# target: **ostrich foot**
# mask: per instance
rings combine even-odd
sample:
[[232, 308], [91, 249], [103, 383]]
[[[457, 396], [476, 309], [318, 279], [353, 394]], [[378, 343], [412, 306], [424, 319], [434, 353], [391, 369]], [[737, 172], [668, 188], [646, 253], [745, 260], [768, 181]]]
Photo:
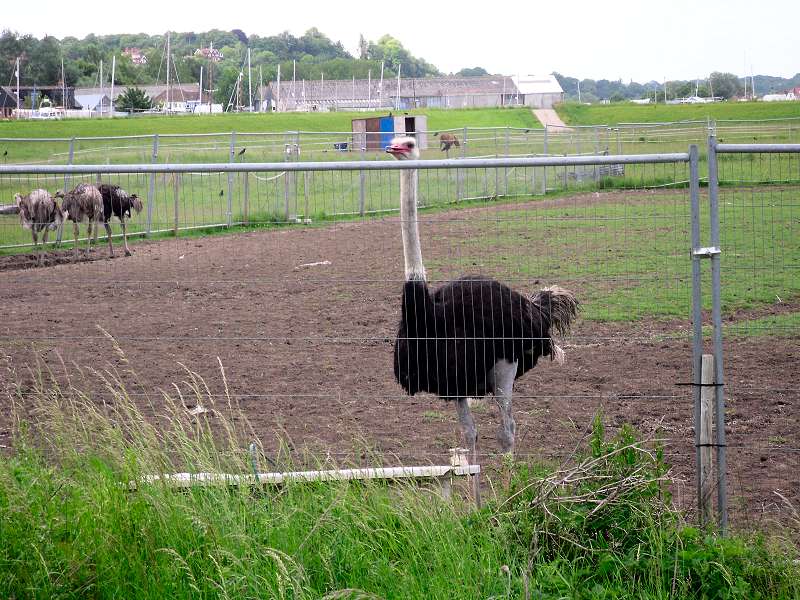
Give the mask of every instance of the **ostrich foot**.
[[129, 249], [125, 249], [125, 256], [128, 257], [132, 256], [132, 253]]

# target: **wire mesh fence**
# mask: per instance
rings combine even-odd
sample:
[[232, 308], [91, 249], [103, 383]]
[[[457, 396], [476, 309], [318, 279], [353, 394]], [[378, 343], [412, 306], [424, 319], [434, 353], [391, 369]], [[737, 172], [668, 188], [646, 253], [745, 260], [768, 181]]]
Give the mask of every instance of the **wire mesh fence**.
[[[3, 189], [54, 189], [84, 181], [108, 180], [146, 199], [144, 211], [132, 215], [130, 229], [154, 238], [135, 244], [133, 258], [74, 261], [68, 249], [50, 250], [46, 262], [54, 268], [34, 269], [30, 255], [0, 256], [0, 302], [6, 311], [0, 334], [4, 382], [13, 394], [33, 394], [40, 369], [51, 372], [59, 384], [87, 390], [97, 400], [110, 397], [108, 386], [121, 383], [151, 419], [162, 414], [163, 390], [208, 389], [206, 402], [239, 407], [267, 452], [277, 453], [281, 443], [319, 458], [362, 465], [446, 462], [450, 448], [461, 443], [459, 419], [451, 404], [425, 394], [408, 397], [393, 378], [393, 348], [401, 312], [403, 271], [397, 164], [315, 164], [286, 160], [270, 164], [188, 165], [126, 172], [90, 167], [64, 172], [2, 172]], [[599, 410], [613, 432], [625, 422], [665, 440], [667, 461], [673, 465], [675, 498], [686, 508], [693, 504], [694, 457], [691, 386], [692, 368], [692, 248], [689, 156], [686, 152], [657, 158], [600, 156], [419, 164], [417, 201], [423, 254], [431, 289], [464, 275], [489, 276], [529, 295], [553, 283], [573, 291], [582, 304], [581, 317], [563, 344], [568, 360], [563, 367], [544, 359], [513, 386], [517, 457], [542, 461], [570, 454]], [[797, 323], [798, 209], [796, 195], [797, 154], [750, 160], [739, 154], [719, 158], [720, 218], [729, 440], [728, 468], [732, 524], [745, 524], [768, 512], [781, 518], [781, 495], [797, 504]], [[491, 400], [473, 403], [481, 464], [499, 464], [498, 416]], [[21, 244], [31, 240], [15, 215], [3, 224], [2, 239]], [[625, 167], [588, 183], [570, 173]], [[704, 189], [700, 201], [705, 240], [709, 211]], [[229, 235], [206, 235], [205, 227], [221, 224]], [[546, 197], [531, 193], [531, 183], [545, 182]], [[105, 258], [103, 247], [91, 251], [94, 259]]]

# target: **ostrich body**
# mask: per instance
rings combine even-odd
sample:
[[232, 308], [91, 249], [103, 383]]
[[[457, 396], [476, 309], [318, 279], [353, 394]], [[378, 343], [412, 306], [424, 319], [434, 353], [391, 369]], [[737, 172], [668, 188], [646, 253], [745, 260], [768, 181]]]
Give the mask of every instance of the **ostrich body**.
[[43, 264], [43, 253], [38, 244], [38, 233], [43, 232], [42, 249], [46, 244], [49, 231], [57, 229], [63, 221], [64, 217], [62, 212], [57, 203], [46, 190], [36, 189], [26, 196], [15, 194], [15, 201], [19, 209], [20, 221], [24, 228], [31, 230], [32, 236], [39, 267]]
[[[577, 314], [578, 303], [571, 293], [555, 286], [543, 289], [530, 298], [495, 280], [481, 276], [466, 276], [447, 283], [433, 291], [428, 286], [421, 254], [417, 215], [415, 170], [401, 170], [401, 221], [405, 266], [405, 281], [402, 292], [401, 317], [394, 349], [394, 373], [399, 384], [410, 394], [427, 391], [456, 402], [463, 436], [475, 463], [477, 432], [467, 399], [493, 394], [499, 408], [501, 421], [497, 436], [502, 452], [513, 452], [515, 425], [512, 413], [513, 381], [535, 366], [540, 356], [549, 356], [562, 362], [564, 353], [551, 337], [553, 333], [566, 333]], [[416, 159], [419, 155], [414, 138], [398, 137], [386, 150], [399, 159]]]
[[124, 250], [126, 256], [131, 256], [131, 252], [128, 246], [126, 231], [126, 218], [132, 217], [132, 210], [137, 213], [141, 212], [143, 206], [141, 201], [136, 194], [129, 194], [123, 189], [116, 185], [108, 184], [101, 184], [98, 188], [102, 197], [103, 209], [103, 223], [107, 234], [110, 253], [111, 257], [115, 257], [111, 237], [111, 231], [110, 220], [114, 215], [120, 220], [123, 237]]
[[73, 224], [74, 246], [74, 259], [78, 260], [78, 247], [79, 225], [84, 220], [88, 221], [86, 256], [88, 258], [90, 254], [90, 248], [92, 240], [93, 226], [94, 224], [94, 239], [96, 243], [100, 222], [103, 218], [103, 202], [101, 194], [97, 187], [91, 184], [81, 183], [65, 194], [60, 191], [56, 193], [56, 197], [62, 198], [62, 209], [66, 220], [71, 220]]

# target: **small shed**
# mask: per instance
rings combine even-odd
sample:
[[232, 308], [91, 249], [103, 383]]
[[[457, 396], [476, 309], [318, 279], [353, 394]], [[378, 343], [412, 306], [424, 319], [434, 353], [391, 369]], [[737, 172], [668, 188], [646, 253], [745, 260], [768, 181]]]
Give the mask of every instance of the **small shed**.
[[386, 116], [378, 117], [357, 118], [352, 120], [352, 145], [351, 150], [360, 151], [363, 147], [364, 151], [383, 151], [395, 135], [410, 135], [416, 137], [419, 150], [428, 149], [427, 116], [423, 115], [406, 115], [397, 116], [390, 114]]

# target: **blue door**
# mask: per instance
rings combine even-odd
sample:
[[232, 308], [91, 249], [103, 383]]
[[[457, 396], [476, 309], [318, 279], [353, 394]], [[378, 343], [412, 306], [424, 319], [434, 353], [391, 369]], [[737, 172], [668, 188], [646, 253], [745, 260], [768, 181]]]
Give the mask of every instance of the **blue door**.
[[393, 117], [382, 117], [380, 120], [380, 133], [381, 147], [384, 148], [388, 146], [394, 136], [394, 121]]

